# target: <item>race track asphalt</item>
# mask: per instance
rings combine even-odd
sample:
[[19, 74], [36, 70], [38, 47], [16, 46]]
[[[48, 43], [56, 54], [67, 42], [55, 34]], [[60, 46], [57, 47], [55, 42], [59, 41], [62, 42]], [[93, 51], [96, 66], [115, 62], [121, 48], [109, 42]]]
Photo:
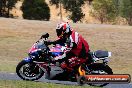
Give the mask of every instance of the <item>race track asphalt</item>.
[[[16, 73], [10, 73], [0, 72], [0, 80], [23, 80], [19, 78]], [[42, 82], [51, 83], [66, 85], [79, 85], [75, 82], [65, 81], [51, 80], [48, 80], [43, 77], [40, 79], [36, 81]], [[130, 83], [128, 84], [109, 84], [103, 88], [132, 88], [132, 84]], [[88, 85], [83, 85], [86, 86], [90, 86]]]

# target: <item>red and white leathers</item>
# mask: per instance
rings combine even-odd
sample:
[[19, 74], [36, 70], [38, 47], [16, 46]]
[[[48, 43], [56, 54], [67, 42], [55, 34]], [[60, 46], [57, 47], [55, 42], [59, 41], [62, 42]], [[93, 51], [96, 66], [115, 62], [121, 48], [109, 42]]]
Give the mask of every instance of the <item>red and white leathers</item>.
[[[69, 67], [73, 67], [79, 64], [81, 64], [85, 62], [87, 57], [87, 53], [89, 52], [89, 46], [86, 40], [84, 40], [84, 38], [76, 32], [73, 30], [72, 31], [72, 32], [69, 38], [66, 39], [69, 39], [67, 43], [69, 43], [68, 46], [69, 50], [66, 52], [68, 56], [69, 54], [67, 53], [70, 53], [71, 54], [69, 58], [68, 57]], [[65, 68], [65, 64], [64, 66], [65, 63], [62, 63], [61, 67], [64, 68]]]
[[[70, 67], [71, 68], [79, 64], [81, 64], [85, 62], [87, 57], [87, 53], [89, 52], [89, 46], [86, 40], [84, 40], [84, 38], [76, 32], [73, 30], [72, 31], [72, 32], [70, 36], [66, 38], [66, 43], [68, 46], [67, 45], [66, 55], [61, 55], [63, 56], [57, 59], [66, 59], [67, 61], [65, 62], [68, 62], [68, 66], [67, 67], [67, 63], [63, 62], [61, 65], [62, 68], [65, 68]], [[63, 57], [66, 56], [65, 58]], [[57, 41], [59, 41], [58, 39]]]
[[[81, 57], [83, 58], [84, 57], [80, 55], [83, 53], [88, 53], [89, 49], [89, 46], [86, 40], [84, 40], [84, 38], [76, 32], [73, 30], [72, 31], [72, 32], [69, 38], [70, 39], [70, 43], [69, 48], [71, 48], [71, 51], [69, 52], [71, 52], [76, 55], [76, 56]], [[73, 45], [76, 44], [76, 47]]]
[[[56, 28], [57, 37], [58, 35], [59, 39], [50, 43], [55, 44], [61, 44], [62, 46], [66, 43], [68, 49], [66, 53], [66, 55], [62, 55], [63, 57], [65, 56], [67, 57], [63, 58], [62, 59], [67, 61], [64, 62], [69, 62], [69, 66], [72, 67], [73, 67], [77, 64], [81, 64], [82, 63], [87, 59], [84, 58], [87, 58], [87, 54], [89, 51], [89, 46], [86, 40], [84, 40], [84, 38], [72, 29], [71, 28], [69, 24], [65, 22], [62, 22], [58, 24]], [[56, 58], [56, 59], [60, 59], [62, 58], [61, 57], [60, 58]], [[74, 64], [71, 64], [71, 62], [73, 63], [74, 61]]]

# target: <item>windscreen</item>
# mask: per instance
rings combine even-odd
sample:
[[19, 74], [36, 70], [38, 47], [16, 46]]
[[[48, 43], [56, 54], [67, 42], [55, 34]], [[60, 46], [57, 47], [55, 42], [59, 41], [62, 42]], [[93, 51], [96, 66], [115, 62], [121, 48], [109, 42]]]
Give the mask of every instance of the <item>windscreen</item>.
[[44, 43], [44, 41], [40, 41], [34, 46], [38, 49], [46, 49], [47, 47]]

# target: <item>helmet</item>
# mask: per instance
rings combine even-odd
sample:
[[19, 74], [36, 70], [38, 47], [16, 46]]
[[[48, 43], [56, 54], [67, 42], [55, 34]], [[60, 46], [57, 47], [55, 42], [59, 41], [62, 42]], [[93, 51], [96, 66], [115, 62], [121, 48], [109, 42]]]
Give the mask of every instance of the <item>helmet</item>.
[[66, 35], [67, 35], [71, 33], [71, 29], [69, 24], [66, 22], [62, 22], [58, 24], [57, 23], [56, 32], [58, 37], [60, 38], [65, 36]]

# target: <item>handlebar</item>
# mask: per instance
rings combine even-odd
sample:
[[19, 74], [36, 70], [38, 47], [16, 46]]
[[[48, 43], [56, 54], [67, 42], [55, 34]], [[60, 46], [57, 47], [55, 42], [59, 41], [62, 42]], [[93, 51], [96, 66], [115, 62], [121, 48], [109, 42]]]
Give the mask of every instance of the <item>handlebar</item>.
[[41, 34], [43, 35], [39, 38], [42, 39], [44, 38], [45, 40], [48, 39], [49, 35], [48, 33], [44, 33], [45, 34]]

